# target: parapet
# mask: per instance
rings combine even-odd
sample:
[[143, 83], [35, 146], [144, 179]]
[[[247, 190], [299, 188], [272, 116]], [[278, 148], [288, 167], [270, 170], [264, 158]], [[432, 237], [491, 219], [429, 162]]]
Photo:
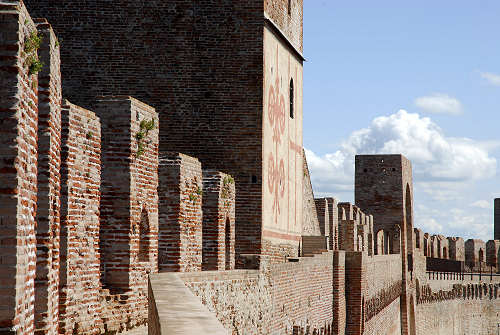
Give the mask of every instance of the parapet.
[[471, 269], [476, 269], [481, 266], [481, 264], [486, 262], [486, 245], [484, 241], [477, 239], [468, 239], [465, 243], [465, 259], [466, 265]]
[[449, 251], [449, 258], [452, 260], [461, 261], [465, 261], [465, 243], [462, 237], [448, 237]]
[[373, 255], [376, 246], [374, 242], [373, 223], [373, 216], [364, 214], [358, 207], [346, 202], [338, 203], [338, 209], [339, 249], [347, 251], [361, 251], [368, 252], [369, 255]]

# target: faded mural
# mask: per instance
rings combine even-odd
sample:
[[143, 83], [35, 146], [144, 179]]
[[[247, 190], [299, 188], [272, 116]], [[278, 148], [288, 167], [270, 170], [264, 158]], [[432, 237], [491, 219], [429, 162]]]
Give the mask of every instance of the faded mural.
[[302, 64], [290, 50], [279, 41], [273, 33], [265, 29], [264, 36], [264, 56], [265, 78], [263, 132], [264, 141], [263, 150], [264, 166], [263, 173], [264, 187], [263, 203], [264, 213], [263, 218], [263, 237], [281, 240], [290, 240], [297, 241], [302, 229], [302, 184], [304, 175], [302, 157]]

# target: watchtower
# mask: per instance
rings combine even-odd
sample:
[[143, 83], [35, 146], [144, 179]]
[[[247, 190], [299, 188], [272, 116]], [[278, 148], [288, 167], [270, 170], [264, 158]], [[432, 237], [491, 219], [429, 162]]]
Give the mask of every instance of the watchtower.
[[385, 232], [397, 230], [405, 223], [407, 240], [406, 245], [409, 253], [412, 253], [413, 245], [412, 241], [413, 229], [413, 196], [412, 173], [411, 163], [407, 158], [402, 155], [357, 155], [355, 159], [355, 204], [364, 212], [373, 215], [374, 223], [374, 231], [375, 235], [382, 228]]
[[494, 201], [494, 240], [500, 240], [500, 198], [495, 198]]
[[82, 107], [92, 108], [97, 95], [133, 96], [153, 106], [159, 114], [160, 152], [173, 151], [197, 157], [205, 169], [214, 169], [231, 174], [236, 180], [236, 254], [272, 254], [279, 258], [296, 253], [302, 228], [302, 197], [303, 165], [302, 146], [303, 0], [249, 0], [220, 1], [154, 0], [93, 0], [71, 1], [62, 5], [52, 0], [25, 0], [27, 6], [34, 16], [47, 18], [62, 41], [61, 56], [64, 96]]

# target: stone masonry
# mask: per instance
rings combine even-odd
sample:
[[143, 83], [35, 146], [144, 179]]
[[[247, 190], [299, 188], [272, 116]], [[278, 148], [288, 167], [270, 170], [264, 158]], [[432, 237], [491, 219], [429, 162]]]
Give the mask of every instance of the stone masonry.
[[324, 197], [315, 200], [302, 144], [303, 0], [207, 1], [120, 1], [86, 0], [61, 5], [50, 0], [26, 1], [33, 15], [48, 17], [32, 19], [21, 0], [0, 0], [0, 127], [2, 144], [0, 153], [0, 333], [21, 335], [44, 334], [118, 334], [131, 328], [144, 329], [146, 322], [154, 335], [162, 333], [164, 324], [191, 325], [190, 331], [209, 325], [219, 333], [252, 334], [390, 335], [465, 334], [489, 335], [496, 331], [500, 307], [499, 240], [481, 241], [426, 233], [413, 227], [413, 195], [411, 162], [401, 155], [360, 155], [355, 158], [355, 205]]
[[[302, 181], [302, 98], [301, 69], [303, 42], [303, 0], [264, 0], [217, 2], [123, 0], [118, 3], [100, 0], [86, 0], [60, 6], [49, 0], [27, 0], [28, 9], [37, 16], [46, 17], [64, 43], [61, 53], [64, 95], [83, 107], [94, 109], [98, 95], [131, 95], [153, 106], [160, 116], [160, 155], [168, 151], [180, 152], [199, 159], [205, 169], [214, 169], [233, 175], [237, 184], [235, 242], [236, 254], [279, 253], [280, 259], [289, 254], [297, 254], [299, 235], [273, 231], [263, 247], [261, 222], [268, 217], [262, 215], [262, 206], [269, 178], [264, 179], [268, 169], [263, 167], [270, 157], [263, 154], [264, 120], [268, 88], [263, 86], [265, 78], [264, 60], [268, 63], [275, 60], [274, 54], [267, 56], [264, 46], [264, 29], [271, 30], [283, 46], [283, 50], [299, 60], [299, 68], [287, 74], [285, 93], [288, 102], [288, 84], [292, 78], [295, 83], [295, 120], [289, 128], [288, 104], [282, 106], [280, 120], [286, 121], [287, 134], [282, 151], [288, 154], [282, 157], [287, 175], [280, 175], [282, 184], [291, 169], [290, 179], [296, 182], [298, 190], [285, 195], [288, 199], [280, 205], [299, 207]], [[291, 68], [286, 61], [279, 67], [285, 72]], [[293, 216], [302, 217], [300, 208]], [[101, 32], [107, 32], [104, 40]]]
[[2, 116], [0, 126], [2, 144], [0, 148], [0, 263], [2, 269], [0, 273], [0, 289], [2, 301], [0, 308], [0, 332], [7, 334], [24, 333], [34, 333], [34, 286], [36, 267], [36, 246], [35, 225], [37, 194], [37, 145], [38, 101], [38, 75], [30, 70], [29, 56], [36, 57], [37, 50], [29, 46], [30, 37], [36, 35], [36, 27], [23, 4], [16, 2], [0, 2], [0, 91]]
[[158, 118], [153, 108], [131, 97], [101, 97], [95, 110], [102, 120], [102, 160], [103, 168], [101, 190], [101, 224], [100, 231], [101, 237], [100, 246], [102, 257], [101, 268], [104, 286], [125, 291], [133, 286], [135, 271], [146, 273], [157, 271], [156, 250], [158, 231], [157, 189], [158, 185]]
[[90, 334], [100, 334], [103, 329], [103, 324], [100, 316], [99, 291], [100, 287], [99, 218], [101, 167], [101, 126], [99, 118], [92, 112], [72, 104], [66, 100], [62, 106], [61, 164], [61, 226], [60, 247], [59, 332], [63, 334], [85, 333]]
[[202, 217], [203, 181], [201, 163], [195, 158], [179, 153], [170, 153], [160, 158], [159, 169], [159, 179], [160, 183], [159, 192], [159, 253], [158, 266], [160, 271], [201, 271], [202, 259]]
[[203, 240], [202, 263], [203, 270], [231, 270], [235, 268], [235, 252], [234, 248], [235, 236], [235, 180], [230, 176], [220, 172], [206, 169], [203, 173], [203, 226], [202, 230]]
[[51, 27], [46, 20], [36, 19], [35, 23], [42, 41], [39, 51], [39, 58], [46, 65], [39, 74], [38, 87], [39, 100], [38, 111], [38, 177], [36, 230], [37, 248], [37, 265], [35, 283], [35, 325], [36, 333], [43, 334], [57, 334], [59, 316], [59, 255], [60, 247], [59, 243], [60, 229], [60, 186], [61, 114], [61, 105], [62, 101], [59, 48], [57, 39]]

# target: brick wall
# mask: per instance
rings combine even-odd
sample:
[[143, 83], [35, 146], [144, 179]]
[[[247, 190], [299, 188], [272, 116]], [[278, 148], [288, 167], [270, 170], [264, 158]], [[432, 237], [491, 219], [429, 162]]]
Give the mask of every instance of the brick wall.
[[[29, 55], [25, 52], [26, 44], [32, 33], [36, 31], [35, 25], [21, 1], [3, 1], [0, 5], [0, 99], [2, 103], [0, 109], [2, 113], [0, 125], [1, 136], [0, 157], [0, 204], [0, 276], [1, 280], [0, 289], [2, 300], [0, 308], [0, 332], [7, 334], [34, 334], [34, 290], [36, 247], [35, 222], [37, 195], [37, 148], [38, 78], [36, 74], [30, 74], [28, 60]], [[36, 55], [36, 49], [29, 54]]]
[[101, 117], [102, 129], [102, 164], [103, 168], [101, 192], [101, 214], [102, 224], [100, 229], [101, 237], [100, 243], [102, 264], [103, 282], [111, 291], [131, 289], [135, 270], [142, 272], [157, 272], [158, 214], [157, 176], [158, 166], [158, 118], [153, 108], [131, 97], [101, 97], [95, 111]]
[[60, 171], [61, 111], [61, 82], [59, 49], [57, 39], [50, 25], [43, 19], [35, 20], [40, 35], [43, 39], [39, 52], [40, 59], [45, 65], [39, 74], [38, 89], [39, 98], [38, 119], [38, 170], [37, 223], [36, 231], [37, 243], [37, 264], [35, 284], [35, 327], [37, 332], [50, 335], [57, 334], [58, 325], [59, 277], [59, 246], [60, 224]]
[[330, 220], [329, 207], [326, 199], [324, 198], [316, 198], [318, 199], [314, 199], [315, 203], [316, 211], [320, 226], [320, 231], [322, 236], [329, 236], [330, 230], [330, 224], [331, 226]]
[[449, 248], [450, 254], [450, 259], [455, 260], [461, 261], [465, 261], [465, 243], [463, 239], [459, 237], [448, 237]]
[[266, 14], [279, 28], [286, 36], [294, 46], [297, 49], [302, 52], [303, 48], [303, 0], [264, 0], [264, 10]]
[[321, 232], [315, 205], [314, 195], [310, 176], [306, 158], [304, 150], [303, 152], [303, 172], [304, 176], [303, 189], [303, 202], [302, 235], [315, 236], [319, 236]]
[[339, 229], [339, 249], [347, 251], [358, 251], [358, 222], [354, 216], [354, 210], [350, 203], [338, 203], [339, 210], [342, 214], [341, 218], [338, 223]]
[[101, 278], [104, 289], [101, 293], [103, 308], [102, 316], [107, 331], [129, 328], [145, 322], [146, 318], [147, 274], [157, 272], [158, 242], [158, 117], [153, 108], [131, 97], [100, 97], [95, 112], [101, 117], [102, 129], [102, 165], [100, 242], [101, 260]]
[[417, 334], [475, 334], [484, 335], [497, 333], [497, 316], [500, 304], [500, 286], [496, 280], [492, 283], [484, 283], [468, 280], [466, 275], [465, 280], [452, 281], [448, 280], [424, 280], [420, 282], [419, 291], [416, 308]]
[[100, 120], [94, 113], [72, 104], [66, 100], [62, 106], [61, 167], [61, 225], [60, 248], [60, 289], [59, 310], [60, 316], [59, 333], [66, 334], [100, 334], [103, 330], [103, 324], [99, 314], [100, 310], [99, 293], [100, 288], [99, 221], [99, 214], [101, 170], [101, 139]]
[[486, 262], [486, 245], [484, 241], [477, 239], [468, 239], [465, 243], [465, 264], [468, 268], [479, 270], [480, 262], [484, 266]]
[[179, 153], [167, 153], [160, 157], [159, 166], [159, 253], [158, 260], [159, 271], [201, 271], [202, 257], [202, 213], [203, 191], [203, 181], [201, 163], [195, 158]]
[[378, 293], [396, 283], [401, 281], [401, 256], [397, 254], [395, 255], [381, 255], [370, 257], [365, 257], [365, 262], [366, 280], [368, 284], [365, 292], [367, 300], [377, 295]]
[[335, 251], [333, 258], [333, 309], [332, 311], [333, 315], [332, 330], [333, 334], [340, 335], [345, 335], [346, 317], [346, 306], [345, 273], [346, 269], [345, 258], [345, 251]]
[[[412, 252], [413, 221], [412, 216], [413, 201], [412, 176], [411, 165], [410, 161], [401, 155], [356, 155], [355, 180], [355, 204], [364, 212], [373, 215], [374, 225], [374, 233], [381, 229], [387, 232], [394, 230], [396, 226], [401, 226], [405, 217], [408, 222], [406, 225], [408, 243], [408, 253]], [[399, 252], [399, 247], [397, 250], [393, 249], [393, 252]]]
[[363, 253], [350, 251], [351, 252], [346, 252], [346, 287], [349, 287], [349, 291], [346, 294], [346, 335], [355, 335], [363, 333], [364, 323], [364, 293], [366, 286], [366, 280], [364, 268], [365, 267]]
[[333, 271], [332, 252], [315, 257], [299, 259], [301, 261], [269, 265], [264, 271], [245, 270], [217, 272], [209, 272], [187, 273], [181, 275], [182, 279], [210, 310], [215, 312], [218, 318], [227, 329], [247, 334], [263, 334], [282, 333], [291, 334], [293, 326], [307, 327], [321, 329], [329, 326], [333, 320], [332, 306], [333, 302]]
[[64, 95], [79, 105], [90, 108], [98, 95], [131, 95], [154, 106], [160, 117], [160, 152], [177, 151], [199, 158], [205, 168], [229, 173], [235, 178], [238, 191], [236, 201], [236, 253], [259, 253], [261, 249], [262, 195], [262, 160], [263, 54], [264, 4], [262, 0], [246, 1], [241, 0], [222, 2], [218, 1], [198, 2], [179, 0], [172, 1], [128, 0], [117, 3], [101, 0], [86, 0], [59, 5], [50, 0], [27, 0], [27, 5], [34, 14], [48, 19], [63, 42], [61, 51]]
[[[373, 318], [366, 322], [364, 328], [363, 335], [377, 335], [381, 334], [390, 335], [401, 335], [400, 310], [400, 298], [398, 297]], [[422, 335], [427, 334], [431, 334], [429, 333], [422, 333]]]
[[203, 270], [230, 270], [235, 268], [235, 252], [234, 248], [235, 236], [235, 191], [234, 180], [231, 176], [217, 171], [209, 170], [203, 171], [203, 203], [202, 207], [203, 213], [203, 243], [202, 264]]
[[486, 243], [486, 261], [488, 266], [491, 266], [497, 268], [499, 263], [499, 259], [498, 259], [500, 248], [500, 241], [492, 240], [491, 240]]
[[328, 205], [328, 209], [330, 225], [330, 230], [328, 234], [329, 236], [329, 250], [338, 250], [339, 246], [338, 235], [339, 235], [338, 228], [338, 203], [336, 199], [332, 198], [326, 198]]
[[500, 198], [495, 198], [494, 201], [494, 239], [496, 240], [500, 240]]

